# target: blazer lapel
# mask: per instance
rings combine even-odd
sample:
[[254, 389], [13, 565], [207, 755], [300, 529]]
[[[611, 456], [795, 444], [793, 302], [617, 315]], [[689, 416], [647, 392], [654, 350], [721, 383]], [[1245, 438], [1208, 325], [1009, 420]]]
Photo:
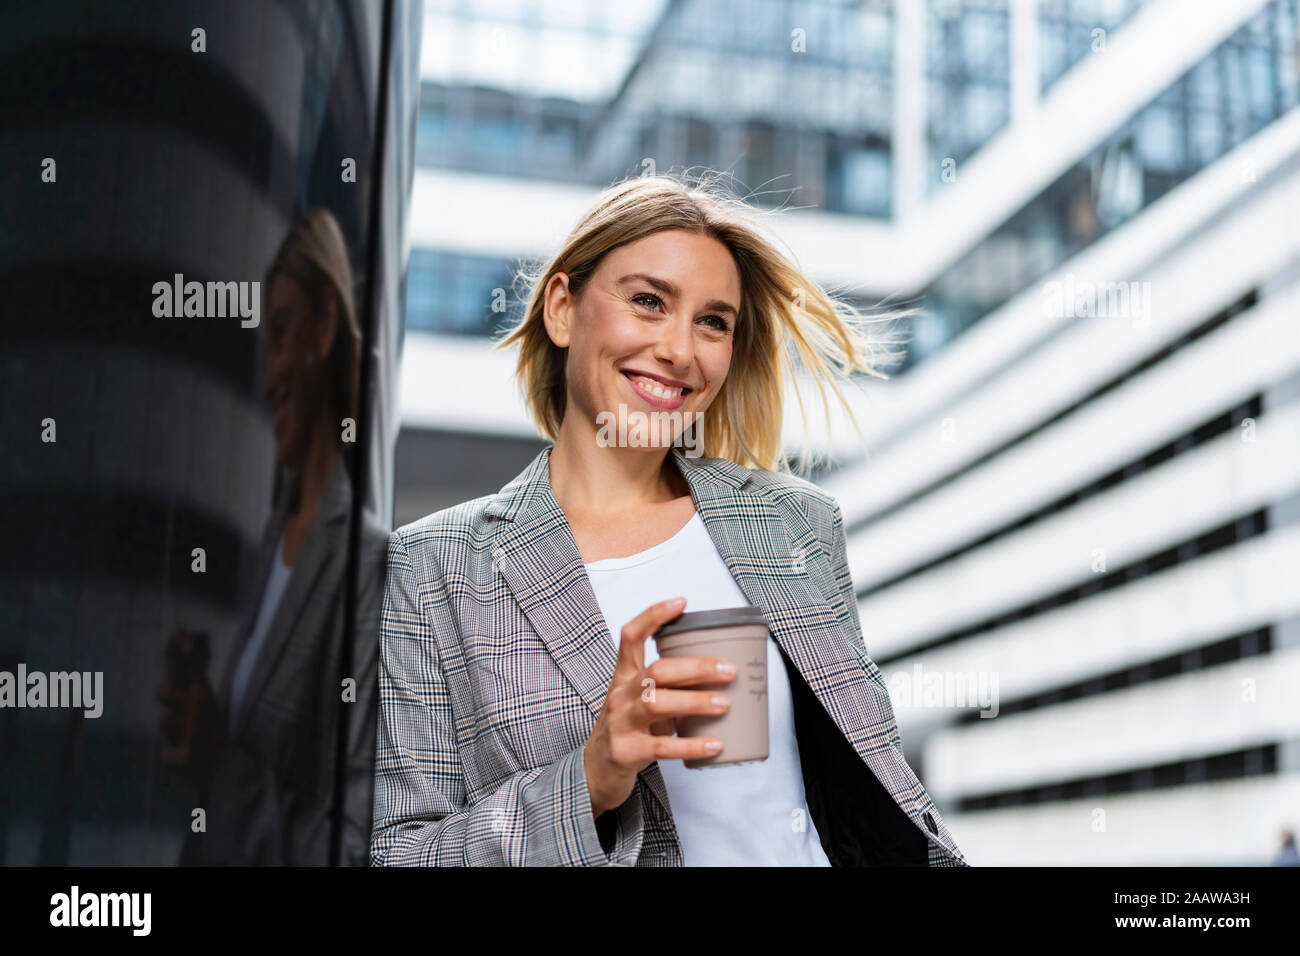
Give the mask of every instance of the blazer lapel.
[[[595, 716], [599, 716], [617, 660], [614, 640], [601, 611], [567, 521], [552, 492], [549, 477], [549, 455], [553, 446], [547, 446], [520, 476], [506, 486], [487, 508], [487, 513], [511, 522], [502, 532], [492, 552], [493, 560], [548, 652]], [[667, 790], [657, 764], [653, 764], [640, 774], [665, 813], [670, 813]]]
[[[553, 446], [547, 446], [517, 478], [504, 487], [485, 511], [510, 523], [499, 535], [491, 553], [494, 566], [502, 573], [516, 600], [553, 659], [595, 716], [600, 712], [618, 656], [565, 515], [553, 495], [549, 478], [549, 454]], [[656, 773], [650, 776], [651, 789], [666, 810], [669, 804], [662, 778]]]

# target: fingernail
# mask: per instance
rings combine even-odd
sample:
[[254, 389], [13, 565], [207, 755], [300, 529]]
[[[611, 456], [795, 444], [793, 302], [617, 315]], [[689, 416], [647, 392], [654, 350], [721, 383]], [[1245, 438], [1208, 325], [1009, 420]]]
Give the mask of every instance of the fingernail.
[[734, 664], [727, 662], [720, 662], [717, 666], [717, 672], [726, 675], [733, 675], [737, 673], [737, 669]]
[[707, 751], [714, 752], [720, 751], [722, 747], [722, 742], [715, 740], [711, 740], [705, 743], [705, 748]]

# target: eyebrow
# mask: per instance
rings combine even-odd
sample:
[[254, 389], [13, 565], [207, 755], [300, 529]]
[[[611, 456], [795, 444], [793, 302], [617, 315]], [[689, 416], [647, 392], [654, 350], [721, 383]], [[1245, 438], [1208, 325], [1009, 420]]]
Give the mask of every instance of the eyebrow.
[[[643, 281], [667, 295], [674, 297], [680, 297], [680, 291], [672, 282], [649, 274], [637, 273], [623, 276], [617, 284], [624, 284], [630, 281], [637, 280]], [[712, 310], [729, 312], [732, 316], [738, 316], [738, 311], [735, 307], [720, 299], [715, 299], [705, 304], [704, 308]]]

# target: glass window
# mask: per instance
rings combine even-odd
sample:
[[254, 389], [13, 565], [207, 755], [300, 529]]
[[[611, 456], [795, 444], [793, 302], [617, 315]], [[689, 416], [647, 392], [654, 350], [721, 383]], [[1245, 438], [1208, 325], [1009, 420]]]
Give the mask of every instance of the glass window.
[[1148, 0], [1040, 0], [1038, 7], [1040, 73], [1042, 88], [1045, 92], [1075, 65], [1084, 60], [1093, 50], [1096, 42], [1095, 31], [1104, 31], [1109, 44], [1110, 34], [1122, 27]]
[[[451, 334], [490, 335], [521, 312], [522, 304], [516, 300], [511, 285], [517, 261], [432, 250], [412, 250], [408, 277], [406, 325], [408, 329]], [[497, 289], [502, 290], [506, 311], [493, 312]]]
[[[641, 169], [641, 160], [650, 155], [661, 169], [706, 166], [735, 173], [746, 187], [769, 192], [753, 198], [760, 203], [779, 203], [800, 186], [796, 198], [822, 191], [821, 158], [796, 166], [799, 137], [868, 132], [886, 142], [880, 157], [888, 164], [893, 101], [892, 0], [856, 0], [852, 3], [823, 0], [725, 0], [667, 5], [662, 23], [647, 18], [644, 27], [658, 25], [655, 41], [622, 88], [615, 84], [607, 101], [528, 96], [525, 85], [503, 79], [492, 88], [492, 71], [483, 67], [459, 77], [455, 71], [426, 82], [421, 104], [446, 117], [441, 124], [422, 116], [418, 132], [421, 142], [417, 144], [420, 162], [528, 178], [543, 177], [600, 185]], [[795, 55], [790, 50], [792, 29], [806, 30], [807, 52]], [[448, 13], [469, 21], [486, 16], [467, 2]], [[824, 207], [835, 211], [839, 196], [860, 194], [860, 189], [827, 192]], [[608, 59], [606, 38], [593, 35], [592, 57]], [[525, 16], [522, 8], [515, 13], [493, 10], [488, 39], [497, 21]], [[636, 50], [644, 49], [645, 34], [637, 36]], [[739, 143], [727, 130], [741, 128]], [[575, 31], [586, 29], [576, 16]]]
[[[916, 340], [903, 367], [907, 368], [1112, 229], [1119, 226], [1296, 104], [1297, 90], [1285, 81], [1297, 69], [1294, 60], [1300, 37], [1297, 0], [1273, 0], [1256, 17], [1160, 95], [935, 281], [923, 296], [924, 306], [937, 314], [915, 323]], [[948, 101], [937, 102], [931, 114], [932, 150], [956, 144], [996, 116], [996, 95], [986, 102], [975, 96], [965, 98], [967, 117], [955, 116]], [[1041, 0], [1042, 16], [1073, 16], [1085, 6], [1068, 0]], [[1090, 6], [1088, 11], [1113, 14], [1120, 6]], [[932, 74], [932, 82], [942, 88], [945, 77]]]
[[1184, 162], [1182, 130], [1174, 111], [1157, 106], [1144, 112], [1135, 122], [1138, 149], [1141, 160], [1146, 166], [1166, 171], [1173, 172], [1181, 168]]
[[888, 155], [879, 150], [857, 149], [845, 153], [841, 159], [843, 170], [843, 192], [840, 201], [843, 209], [863, 214], [874, 215], [887, 215], [891, 204], [891, 169]]
[[926, 39], [929, 82], [928, 111], [928, 136], [933, 173], [926, 181], [931, 192], [941, 183], [940, 171], [945, 160], [951, 159], [960, 164], [1008, 122], [1010, 111], [1010, 61], [1009, 16], [1005, 0], [930, 0]]

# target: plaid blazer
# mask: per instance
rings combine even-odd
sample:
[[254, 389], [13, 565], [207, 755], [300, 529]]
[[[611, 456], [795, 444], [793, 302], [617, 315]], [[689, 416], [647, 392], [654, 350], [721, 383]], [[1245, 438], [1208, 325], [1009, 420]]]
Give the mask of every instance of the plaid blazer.
[[[372, 865], [682, 865], [683, 857], [658, 763], [646, 767], [625, 804], [593, 820], [582, 752], [613, 674], [617, 652], [566, 519], [550, 490], [548, 446], [502, 490], [438, 512], [392, 532], [380, 627]], [[668, 452], [689, 485], [698, 513], [743, 594], [763, 611], [789, 671], [808, 808], [832, 864], [968, 866], [931, 798], [904, 759], [892, 706], [881, 672], [866, 653], [848, 564], [841, 510], [832, 496], [798, 477], [745, 467], [724, 459], [689, 458], [675, 447]]]

